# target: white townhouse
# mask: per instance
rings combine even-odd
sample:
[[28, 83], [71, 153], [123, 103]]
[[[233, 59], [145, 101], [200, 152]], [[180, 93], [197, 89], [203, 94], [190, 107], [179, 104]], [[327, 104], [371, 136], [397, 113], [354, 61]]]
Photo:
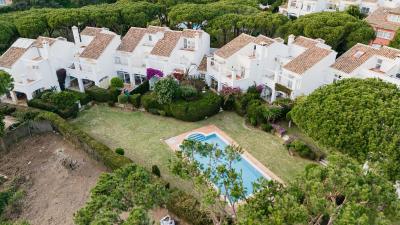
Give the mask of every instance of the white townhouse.
[[283, 14], [288, 16], [297, 17], [308, 14], [313, 13], [327, 11], [343, 11], [351, 5], [355, 5], [359, 6], [361, 12], [366, 14], [370, 14], [380, 7], [391, 8], [395, 8], [400, 6], [400, 0], [289, 0], [286, 4], [279, 7], [279, 12]]
[[336, 81], [345, 78], [378, 78], [384, 81], [395, 84], [400, 88], [400, 50], [385, 46], [378, 48], [362, 44], [357, 44], [350, 49], [338, 58], [335, 63], [331, 67], [331, 73]]
[[75, 87], [84, 93], [85, 87], [95, 84], [94, 85], [105, 88], [109, 86], [110, 79], [115, 76], [114, 65], [115, 52], [121, 41], [121, 37], [105, 28], [87, 27], [79, 33], [78, 28], [74, 26], [72, 28], [75, 45], [74, 47], [75, 53], [74, 57], [67, 69], [66, 87], [71, 88]]
[[194, 74], [198, 72], [197, 70], [204, 56], [209, 53], [210, 45], [210, 36], [205, 31], [185, 29], [182, 31], [173, 31], [166, 27], [149, 26], [145, 28], [132, 27], [123, 38], [116, 52], [114, 62], [114, 67], [117, 75], [122, 78], [124, 82], [133, 86], [138, 85], [144, 81], [146, 77], [146, 72], [148, 68], [159, 70], [166, 75], [177, 73], [183, 73], [187, 70]]
[[10, 73], [14, 80], [14, 89], [5, 96], [16, 103], [18, 99], [30, 100], [39, 92], [46, 89], [54, 88], [58, 90], [61, 88], [58, 80], [57, 71], [67, 67], [73, 58], [74, 53], [73, 49], [75, 45], [63, 38], [54, 38], [40, 37], [35, 39], [18, 38], [12, 45], [0, 58], [0, 69]]
[[214, 89], [220, 91], [224, 87], [239, 88], [244, 91], [249, 87], [253, 85], [264, 85], [264, 89], [263, 94], [266, 99], [272, 102], [278, 97], [289, 97], [293, 99], [301, 95], [307, 95], [320, 86], [330, 83], [333, 79], [329, 72], [329, 66], [333, 64], [337, 53], [333, 50], [320, 39], [312, 39], [300, 36], [296, 38], [292, 35], [289, 36], [287, 45], [286, 46], [280, 38], [273, 39], [260, 35], [256, 38], [246, 34], [241, 34], [223, 47], [214, 52], [214, 54], [208, 57], [207, 62], [206, 82]]

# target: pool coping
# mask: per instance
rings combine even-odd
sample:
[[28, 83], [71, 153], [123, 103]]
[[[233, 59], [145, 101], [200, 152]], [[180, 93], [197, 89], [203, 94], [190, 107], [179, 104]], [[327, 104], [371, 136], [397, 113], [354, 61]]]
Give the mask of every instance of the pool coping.
[[[190, 135], [194, 133], [200, 133], [206, 136], [214, 134], [218, 135], [222, 140], [226, 142], [230, 145], [241, 146], [231, 138], [223, 131], [214, 125], [210, 125], [201, 127], [181, 134], [170, 138], [165, 140], [166, 144], [174, 151], [180, 151], [180, 144]], [[243, 152], [242, 157], [246, 160], [255, 168], [261, 173], [262, 173], [264, 177], [268, 177], [275, 181], [285, 185], [285, 182], [260, 162], [257, 159], [244, 149], [242, 148]]]

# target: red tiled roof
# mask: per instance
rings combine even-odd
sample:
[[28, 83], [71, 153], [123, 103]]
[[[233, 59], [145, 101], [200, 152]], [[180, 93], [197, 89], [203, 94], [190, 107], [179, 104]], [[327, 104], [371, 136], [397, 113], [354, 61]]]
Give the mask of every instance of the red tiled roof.
[[80, 55], [80, 57], [94, 59], [98, 59], [101, 55], [103, 52], [111, 42], [115, 35], [112, 34], [98, 33], [95, 37], [90, 43], [84, 50]]
[[183, 32], [175, 31], [167, 31], [164, 33], [164, 37], [158, 41], [154, 47], [151, 52], [151, 54], [160, 56], [169, 57], [173, 50], [176, 46], [181, 36], [181, 33]]
[[28, 48], [12, 47], [10, 47], [0, 58], [0, 66], [3, 67], [7, 68], [11, 68], [18, 59], [22, 57], [22, 55], [26, 52]]

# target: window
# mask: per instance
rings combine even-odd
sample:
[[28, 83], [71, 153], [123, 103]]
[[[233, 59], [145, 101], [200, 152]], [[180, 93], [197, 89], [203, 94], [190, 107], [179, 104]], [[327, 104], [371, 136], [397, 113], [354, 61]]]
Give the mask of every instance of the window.
[[290, 89], [294, 89], [292, 88], [293, 84], [292, 80], [289, 79], [287, 83], [287, 87]]
[[377, 62], [375, 66], [375, 69], [380, 70], [380, 69], [382, 65], [382, 61], [383, 63], [382, 59], [377, 59]]
[[245, 69], [242, 65], [240, 71], [240, 77], [243, 78], [245, 77]]
[[119, 57], [115, 57], [115, 63], [117, 64], [121, 64], [121, 58]]
[[360, 13], [367, 14], [368, 14], [370, 9], [367, 7], [361, 7], [360, 11], [362, 12]]
[[392, 36], [392, 33], [387, 31], [382, 30], [378, 30], [376, 36], [379, 38], [387, 39], [390, 40]]
[[308, 12], [311, 11], [311, 5], [307, 5], [306, 11]]
[[184, 38], [184, 48], [187, 49], [194, 49], [195, 47], [194, 41], [186, 38]]
[[146, 76], [144, 75], [138, 74], [134, 74], [135, 85], [139, 85], [143, 83], [146, 79]]
[[5, 0], [0, 0], [0, 5], [6, 5], [6, 4]]
[[152, 41], [152, 35], [149, 35], [148, 38], [149, 41]]
[[365, 52], [361, 51], [357, 51], [353, 56], [356, 58], [360, 58], [361, 56], [365, 54]]
[[121, 78], [124, 82], [125, 83], [129, 83], [129, 84], [131, 83], [130, 78], [130, 77], [129, 73], [122, 71], [117, 71], [117, 74], [119, 78]]
[[393, 14], [389, 14], [387, 19], [389, 20], [387, 21], [393, 22], [400, 23], [400, 15]]

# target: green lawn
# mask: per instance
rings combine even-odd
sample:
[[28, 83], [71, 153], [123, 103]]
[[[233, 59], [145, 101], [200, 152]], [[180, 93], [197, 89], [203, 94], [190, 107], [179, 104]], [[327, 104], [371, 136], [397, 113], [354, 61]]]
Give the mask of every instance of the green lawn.
[[282, 144], [282, 140], [279, 138], [263, 131], [249, 128], [244, 125], [244, 119], [235, 113], [229, 112], [224, 112], [203, 121], [197, 122], [183, 122], [175, 119], [153, 115], [143, 112], [128, 112], [106, 106], [98, 105], [80, 113], [78, 117], [71, 122], [112, 148], [121, 147], [125, 149], [125, 154], [135, 162], [148, 168], [155, 164], [159, 166], [163, 177], [174, 186], [179, 186], [187, 190], [189, 189], [189, 184], [177, 178], [170, 174], [167, 167], [169, 159], [174, 156], [172, 151], [163, 140], [200, 127], [210, 124], [214, 124], [224, 131], [239, 144], [273, 172], [287, 182], [303, 170], [305, 166], [312, 162], [296, 157], [289, 156]]

